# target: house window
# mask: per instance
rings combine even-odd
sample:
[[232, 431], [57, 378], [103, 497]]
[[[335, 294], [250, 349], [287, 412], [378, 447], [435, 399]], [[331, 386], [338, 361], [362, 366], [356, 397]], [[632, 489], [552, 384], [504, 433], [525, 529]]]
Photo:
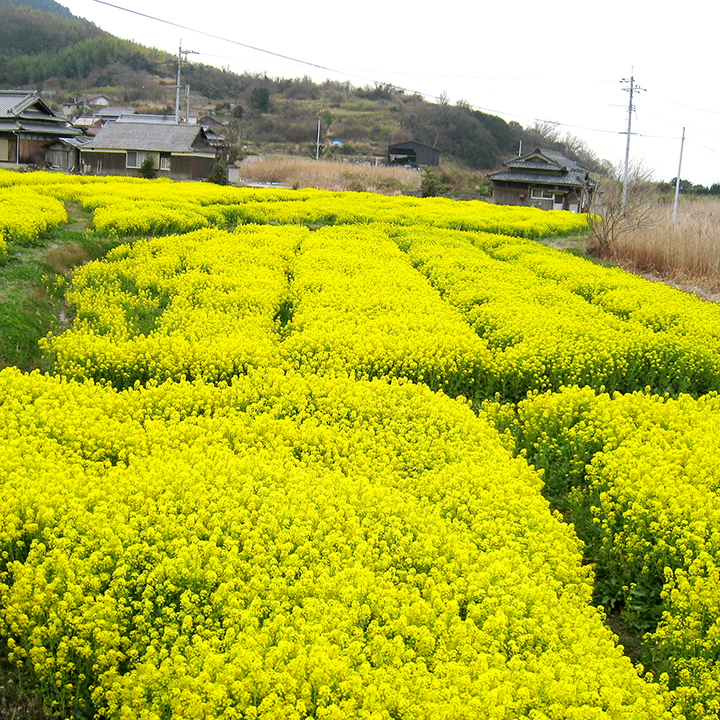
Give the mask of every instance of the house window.
[[160, 160], [160, 170], [169, 171], [170, 169], [170, 158], [165, 157], [161, 157]]
[[538, 188], [531, 188], [531, 197], [534, 199], [554, 199], [554, 193], [549, 190], [545, 190]]
[[126, 168], [140, 168], [147, 155], [147, 153], [139, 151], [127, 151], [126, 162]]

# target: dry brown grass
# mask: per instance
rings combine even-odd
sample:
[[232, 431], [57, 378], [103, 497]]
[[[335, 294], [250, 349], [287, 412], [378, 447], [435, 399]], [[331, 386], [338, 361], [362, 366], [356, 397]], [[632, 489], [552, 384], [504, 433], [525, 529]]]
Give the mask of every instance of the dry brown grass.
[[657, 205], [651, 224], [619, 238], [612, 259], [635, 272], [647, 273], [682, 286], [700, 290], [704, 294], [720, 294], [720, 200], [708, 198], [699, 199], [681, 198], [676, 225], [672, 226], [672, 205]]
[[241, 182], [275, 183], [290, 187], [374, 192], [390, 195], [418, 193], [422, 173], [412, 169], [393, 167], [382, 167], [346, 162], [318, 160], [308, 158], [289, 156], [252, 156], [244, 160], [240, 166], [240, 174]]

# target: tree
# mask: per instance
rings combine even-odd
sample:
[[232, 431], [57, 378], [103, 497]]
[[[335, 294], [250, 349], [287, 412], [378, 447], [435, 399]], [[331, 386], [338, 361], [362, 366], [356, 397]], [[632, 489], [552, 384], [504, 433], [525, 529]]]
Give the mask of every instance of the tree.
[[612, 257], [616, 254], [619, 240], [623, 237], [643, 228], [653, 225], [655, 221], [655, 186], [650, 180], [652, 172], [638, 163], [628, 172], [627, 196], [623, 204], [623, 168], [615, 167], [612, 175], [603, 180], [596, 192], [588, 219], [592, 231], [590, 247], [599, 257]]
[[155, 169], [153, 157], [149, 155], [144, 159], [139, 168], [140, 175], [147, 179], [153, 179], [155, 176]]
[[441, 176], [432, 171], [428, 167], [423, 167], [423, 175], [421, 179], [421, 184], [420, 188], [422, 197], [447, 196], [452, 189], [450, 185], [444, 182]]
[[214, 164], [210, 174], [208, 177], [208, 181], [219, 185], [228, 185], [227, 168], [227, 164], [219, 161]]
[[268, 113], [270, 110], [270, 92], [268, 88], [263, 86], [260, 86], [253, 89], [250, 98], [251, 105], [254, 111], [258, 114]]

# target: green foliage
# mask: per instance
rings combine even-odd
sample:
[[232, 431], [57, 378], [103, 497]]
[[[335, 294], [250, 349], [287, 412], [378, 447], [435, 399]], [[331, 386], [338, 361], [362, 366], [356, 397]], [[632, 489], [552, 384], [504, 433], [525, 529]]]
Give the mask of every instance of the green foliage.
[[156, 176], [154, 162], [152, 156], [146, 156], [141, 165], [139, 169], [141, 176], [147, 179], [152, 179]]
[[227, 168], [227, 164], [220, 162], [216, 162], [213, 167], [209, 176], [208, 177], [208, 181], [219, 185], [228, 185]]
[[518, 137], [517, 130], [506, 123], [502, 119], [476, 112], [464, 105], [456, 106], [428, 103], [420, 98], [409, 98], [404, 100], [400, 106], [402, 127], [409, 132], [414, 140], [437, 148], [445, 155], [474, 169], [490, 169], [496, 167], [515, 144]]
[[270, 90], [265, 86], [260, 86], [253, 89], [250, 98], [251, 105], [255, 113], [260, 114], [264, 114], [270, 112]]
[[[720, 183], [714, 183], [708, 187], [701, 184], [695, 184], [688, 180], [680, 178], [680, 192], [687, 195], [708, 196], [720, 196]], [[668, 184], [673, 191], [675, 189], [677, 178], [675, 177], [670, 180]]]
[[442, 178], [436, 173], [427, 168], [424, 168], [420, 189], [422, 197], [447, 196], [450, 192], [452, 188], [448, 183], [443, 182]]

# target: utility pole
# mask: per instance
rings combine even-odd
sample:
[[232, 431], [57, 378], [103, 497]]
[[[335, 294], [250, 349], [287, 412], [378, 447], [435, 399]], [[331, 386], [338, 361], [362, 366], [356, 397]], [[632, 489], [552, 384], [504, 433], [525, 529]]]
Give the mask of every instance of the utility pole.
[[622, 203], [621, 207], [624, 214], [626, 206], [628, 191], [629, 159], [630, 148], [631, 126], [632, 113], [635, 109], [633, 103], [634, 94], [645, 90], [635, 85], [633, 70], [631, 67], [631, 74], [630, 78], [623, 78], [621, 82], [629, 85], [629, 87], [622, 88], [629, 93], [628, 115], [626, 148], [623, 180]]
[[318, 120], [317, 131], [316, 154], [316, 160], [319, 160], [320, 145], [320, 141], [321, 121], [319, 117]]
[[685, 136], [685, 127], [683, 127], [681, 143], [679, 163], [676, 181], [676, 185], [674, 203], [673, 208], [672, 221], [673, 227], [676, 223], [681, 179], [681, 174], [682, 160]]
[[175, 123], [180, 124], [180, 103], [181, 81], [181, 67], [183, 54], [197, 54], [195, 51], [182, 49], [182, 41], [180, 40], [177, 62], [176, 94], [175, 111]]

